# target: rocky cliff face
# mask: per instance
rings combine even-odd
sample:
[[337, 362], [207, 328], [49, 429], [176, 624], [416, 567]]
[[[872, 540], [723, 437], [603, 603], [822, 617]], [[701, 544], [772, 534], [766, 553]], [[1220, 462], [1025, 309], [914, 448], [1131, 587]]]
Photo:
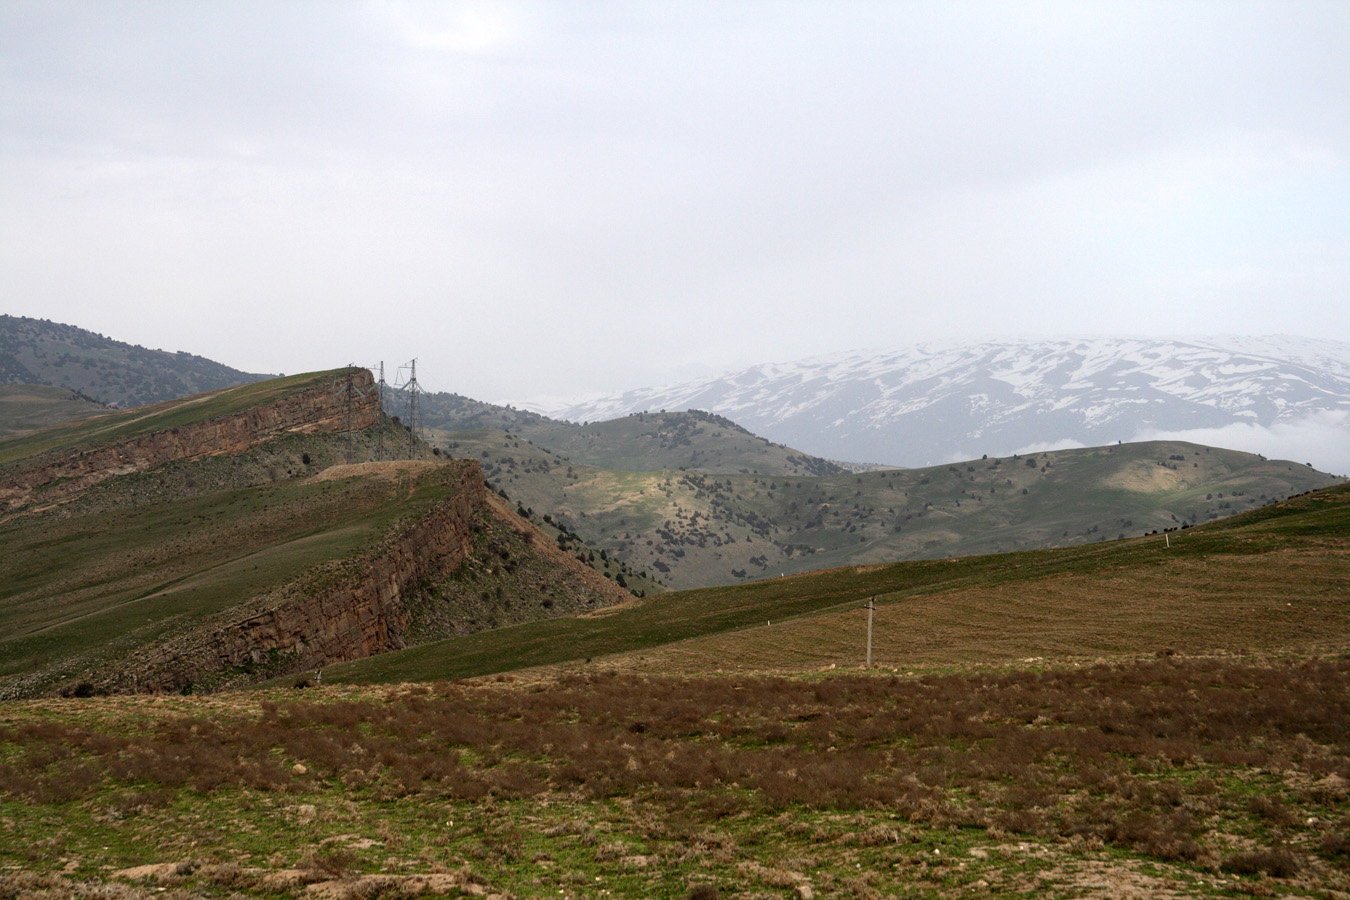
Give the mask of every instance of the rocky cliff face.
[[[363, 369], [354, 376], [354, 384], [364, 396], [354, 395], [350, 403], [326, 385], [284, 396], [274, 402], [231, 415], [141, 435], [127, 440], [87, 449], [62, 458], [37, 460], [37, 464], [0, 481], [0, 500], [13, 510], [38, 500], [56, 502], [110, 477], [146, 471], [176, 460], [241, 453], [286, 432], [336, 432], [368, 428], [378, 420], [380, 412], [371, 373]], [[181, 402], [193, 403], [193, 397]]]
[[[14, 514], [0, 516], [0, 525], [30, 536], [11, 570], [19, 587], [3, 596], [41, 600], [44, 615], [13, 614], [14, 634], [0, 636], [0, 668], [8, 651], [39, 663], [4, 681], [7, 697], [91, 687], [113, 691], [213, 690], [398, 649], [405, 645], [518, 620], [585, 611], [625, 601], [630, 595], [570, 557], [488, 491], [476, 459], [375, 461], [311, 469], [311, 464], [342, 457], [344, 430], [386, 430], [369, 372], [359, 372], [352, 392], [337, 391], [331, 377], [318, 376], [237, 395], [211, 394], [85, 423], [33, 444], [50, 448], [3, 467], [0, 498]], [[73, 649], [48, 658], [27, 649], [39, 630], [64, 628]], [[224, 490], [214, 473], [223, 465], [236, 477], [250, 465], [269, 472], [262, 483]], [[70, 539], [81, 549], [73, 575], [45, 548]], [[477, 619], [454, 604], [467, 590], [491, 609]], [[418, 615], [452, 625], [441, 633], [414, 621]], [[143, 602], [144, 615], [99, 617]], [[275, 451], [294, 458], [274, 466], [257, 459]], [[191, 414], [197, 409], [241, 409], [235, 414]], [[355, 440], [371, 450], [369, 433]]]
[[[503, 529], [512, 532], [550, 574], [548, 583], [533, 586], [545, 599], [535, 617], [591, 610], [632, 600], [631, 595], [564, 552], [487, 489], [477, 460], [452, 460], [444, 463], [422, 462], [416, 477], [442, 479], [453, 490], [418, 519], [394, 527], [381, 543], [356, 557], [322, 564], [280, 588], [215, 617], [165, 645], [140, 651], [100, 686], [115, 690], [178, 691], [188, 685], [210, 689], [314, 669], [405, 647], [415, 605], [423, 615], [438, 584], [452, 577], [475, 555], [500, 563], [496, 550], [483, 537]], [[405, 463], [369, 463], [348, 468], [368, 475], [380, 467], [409, 466]], [[500, 570], [495, 578], [508, 579], [512, 576]], [[521, 563], [518, 574], [531, 567]]]
[[445, 479], [454, 490], [419, 519], [394, 530], [382, 543], [357, 557], [324, 564], [281, 588], [218, 617], [168, 645], [142, 654], [114, 686], [123, 689], [159, 691], [180, 689], [188, 684], [209, 685], [233, 677], [232, 671], [245, 680], [255, 668], [264, 676], [302, 671], [403, 647], [408, 621], [406, 600], [421, 584], [443, 577], [458, 568], [473, 550], [473, 518], [486, 502], [486, 487], [477, 461], [458, 460], [442, 464], [428, 463], [432, 473], [420, 476]]

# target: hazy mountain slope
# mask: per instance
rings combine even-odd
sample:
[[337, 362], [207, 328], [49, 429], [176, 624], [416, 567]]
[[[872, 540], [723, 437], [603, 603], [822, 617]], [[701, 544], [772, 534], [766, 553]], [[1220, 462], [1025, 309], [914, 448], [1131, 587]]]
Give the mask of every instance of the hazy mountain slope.
[[1113, 443], [1143, 435], [1248, 425], [1255, 428], [1292, 427], [1322, 414], [1343, 423], [1350, 414], [1350, 343], [1278, 338], [1165, 340], [1114, 338], [927, 344], [896, 350], [854, 353], [757, 366], [717, 378], [666, 388], [653, 388], [549, 410], [555, 417], [573, 420], [612, 418], [651, 408], [699, 408], [727, 416], [754, 432], [824, 457], [920, 466], [983, 454], [1006, 455], [1029, 448]]
[[[555, 420], [527, 411], [485, 403], [453, 394], [426, 394], [420, 399], [423, 424], [438, 441], [453, 443], [458, 432], [500, 429], [556, 453], [570, 462], [623, 471], [686, 469], [714, 472], [752, 472], [795, 475], [830, 474], [844, 471], [837, 465], [761, 438], [727, 419], [700, 411], [678, 412], [638, 412], [609, 421], [578, 424]], [[393, 390], [385, 408], [394, 414], [407, 409], [407, 394]]]
[[1047, 452], [1019, 458], [995, 458], [929, 468], [839, 474], [822, 477], [683, 471], [620, 471], [580, 465], [508, 432], [486, 430], [451, 434], [450, 453], [478, 458], [490, 483], [506, 491], [511, 498], [574, 529], [588, 541], [635, 568], [651, 571], [676, 590], [840, 565], [1070, 545], [1206, 521], [1337, 481], [1305, 465], [1177, 442], [1160, 442]]
[[0, 384], [0, 438], [108, 411], [107, 407], [68, 389], [45, 385], [19, 384]]
[[[534, 412], [480, 401], [457, 394], [442, 392], [419, 393], [418, 401], [423, 425], [428, 428], [447, 430], [469, 430], [492, 428], [516, 431], [529, 427], [546, 427], [550, 425], [565, 425]], [[390, 387], [387, 391], [386, 409], [388, 413], [406, 419], [408, 415], [408, 392]]]
[[51, 385], [77, 391], [100, 403], [123, 407], [143, 405], [271, 377], [246, 373], [192, 354], [149, 349], [119, 341], [76, 327], [31, 318], [0, 315], [0, 383]]

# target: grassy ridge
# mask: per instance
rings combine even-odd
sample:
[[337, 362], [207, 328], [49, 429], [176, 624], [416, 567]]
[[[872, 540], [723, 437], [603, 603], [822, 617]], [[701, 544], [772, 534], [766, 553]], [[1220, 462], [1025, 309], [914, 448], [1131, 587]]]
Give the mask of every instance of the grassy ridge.
[[[674, 589], [702, 587], [853, 564], [1001, 552], [1088, 543], [1209, 521], [1338, 481], [1306, 466], [1182, 442], [1154, 442], [1042, 453], [1020, 458], [986, 459], [922, 469], [843, 473], [822, 476], [680, 470], [644, 471], [588, 466], [527, 437], [520, 433], [484, 430], [445, 434], [451, 453], [479, 458], [489, 481], [523, 504], [565, 523], [593, 544], [634, 567], [652, 572]], [[628, 416], [624, 441], [631, 442], [634, 429], [649, 427]], [[602, 435], [612, 422], [587, 427]]]
[[[578, 424], [555, 420], [527, 411], [485, 403], [453, 394], [435, 393], [421, 398], [423, 420], [446, 446], [452, 446], [464, 433], [501, 432], [545, 448], [579, 465], [622, 471], [687, 470], [711, 472], [737, 472], [778, 475], [817, 475], [841, 472], [840, 466], [758, 437], [724, 417], [698, 410], [637, 413], [609, 421]], [[406, 401], [395, 391], [391, 399], [395, 407]]]
[[[879, 605], [901, 607], [910, 601], [1008, 587], [1028, 591], [1069, 577], [1111, 587], [1110, 597], [1128, 595], [1131, 581], [1173, 575], [1184, 585], [1204, 585], [1204, 591], [1239, 610], [1245, 602], [1240, 568], [1230, 565], [1234, 559], [1309, 554], [1324, 582], [1333, 591], [1350, 587], [1350, 574], [1340, 561], [1350, 539], [1350, 486], [1342, 485], [1173, 535], [1131, 539], [1052, 550], [837, 569], [737, 586], [666, 594], [597, 618], [561, 619], [468, 636], [333, 667], [325, 676], [336, 680], [385, 682], [474, 676], [642, 650], [764, 625], [818, 617], [876, 596]], [[1301, 605], [1296, 614], [1307, 617], [1294, 629], [1322, 624], [1334, 640], [1344, 639], [1346, 608], [1319, 594], [1318, 605]], [[1095, 611], [1089, 601], [1080, 619], [1063, 627], [1078, 627], [1079, 652], [1091, 655], [1101, 617], [1115, 614], [1107, 603]], [[735, 640], [721, 648], [724, 654], [734, 653]], [[999, 628], [996, 612], [986, 627]], [[1176, 599], [1183, 616], [1187, 599]]]
[[[319, 481], [302, 477], [319, 470], [301, 461], [334, 456], [332, 437], [296, 435], [235, 458], [173, 464], [156, 471], [105, 482], [68, 507], [12, 518], [0, 526], [0, 541], [6, 548], [0, 563], [0, 677], [52, 684], [107, 663], [135, 647], [153, 644], [178, 631], [198, 626], [204, 618], [285, 585], [321, 563], [358, 554], [377, 544], [396, 520], [420, 515], [453, 489], [454, 477], [359, 477]], [[243, 477], [246, 486], [229, 488], [229, 480]]]
[[271, 403], [285, 396], [328, 383], [345, 369], [289, 376], [213, 391], [181, 399], [79, 420], [32, 433], [0, 440], [0, 464], [13, 463], [50, 451], [70, 453], [127, 440], [151, 433], [212, 420]]

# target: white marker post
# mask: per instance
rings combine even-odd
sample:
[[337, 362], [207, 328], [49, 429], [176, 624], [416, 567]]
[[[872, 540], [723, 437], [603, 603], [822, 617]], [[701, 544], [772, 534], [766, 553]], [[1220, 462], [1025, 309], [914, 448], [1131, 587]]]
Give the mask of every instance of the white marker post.
[[870, 668], [872, 664], [872, 644], [873, 624], [874, 598], [869, 598], [868, 607], [867, 651], [866, 662], [867, 667]]

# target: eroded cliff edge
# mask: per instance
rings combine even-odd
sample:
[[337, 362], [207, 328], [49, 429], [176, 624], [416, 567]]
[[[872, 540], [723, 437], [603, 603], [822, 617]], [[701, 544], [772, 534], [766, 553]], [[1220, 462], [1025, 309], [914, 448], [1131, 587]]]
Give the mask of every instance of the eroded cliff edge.
[[[455, 591], [463, 568], [487, 569], [498, 586], [505, 586], [518, 601], [515, 620], [550, 617], [606, 607], [633, 600], [627, 592], [556, 548], [535, 526], [513, 513], [486, 485], [477, 460], [372, 463], [335, 467], [319, 476], [325, 479], [398, 477], [425, 490], [431, 484], [445, 494], [422, 513], [397, 519], [380, 542], [344, 559], [331, 560], [304, 571], [283, 586], [229, 608], [161, 644], [136, 651], [95, 687], [112, 691], [216, 690], [408, 647], [414, 618], [420, 619], [416, 643], [462, 632], [455, 622], [463, 591]], [[426, 627], [427, 619], [440, 621], [440, 629]]]
[[[382, 418], [372, 373], [359, 369], [313, 376], [308, 385], [243, 409], [230, 410], [226, 401], [232, 394], [246, 397], [263, 391], [267, 383], [211, 392], [162, 404], [80, 421], [65, 431], [70, 440], [60, 442], [61, 431], [53, 430], [55, 445], [6, 466], [0, 477], [0, 502], [11, 510], [37, 503], [58, 502], [108, 478], [147, 471], [174, 461], [242, 453], [286, 433], [332, 433], [369, 428]], [[229, 412], [211, 416], [214, 406], [224, 406]], [[194, 420], [194, 411], [203, 410], [202, 418]]]
[[0, 442], [0, 495], [10, 508], [0, 514], [0, 533], [9, 552], [0, 561], [0, 697], [95, 691], [215, 690], [491, 627], [606, 607], [632, 599], [627, 592], [575, 559], [488, 490], [477, 460], [450, 460], [416, 441], [416, 460], [387, 460], [401, 429], [382, 415], [370, 373], [352, 369], [281, 379], [116, 414]]

